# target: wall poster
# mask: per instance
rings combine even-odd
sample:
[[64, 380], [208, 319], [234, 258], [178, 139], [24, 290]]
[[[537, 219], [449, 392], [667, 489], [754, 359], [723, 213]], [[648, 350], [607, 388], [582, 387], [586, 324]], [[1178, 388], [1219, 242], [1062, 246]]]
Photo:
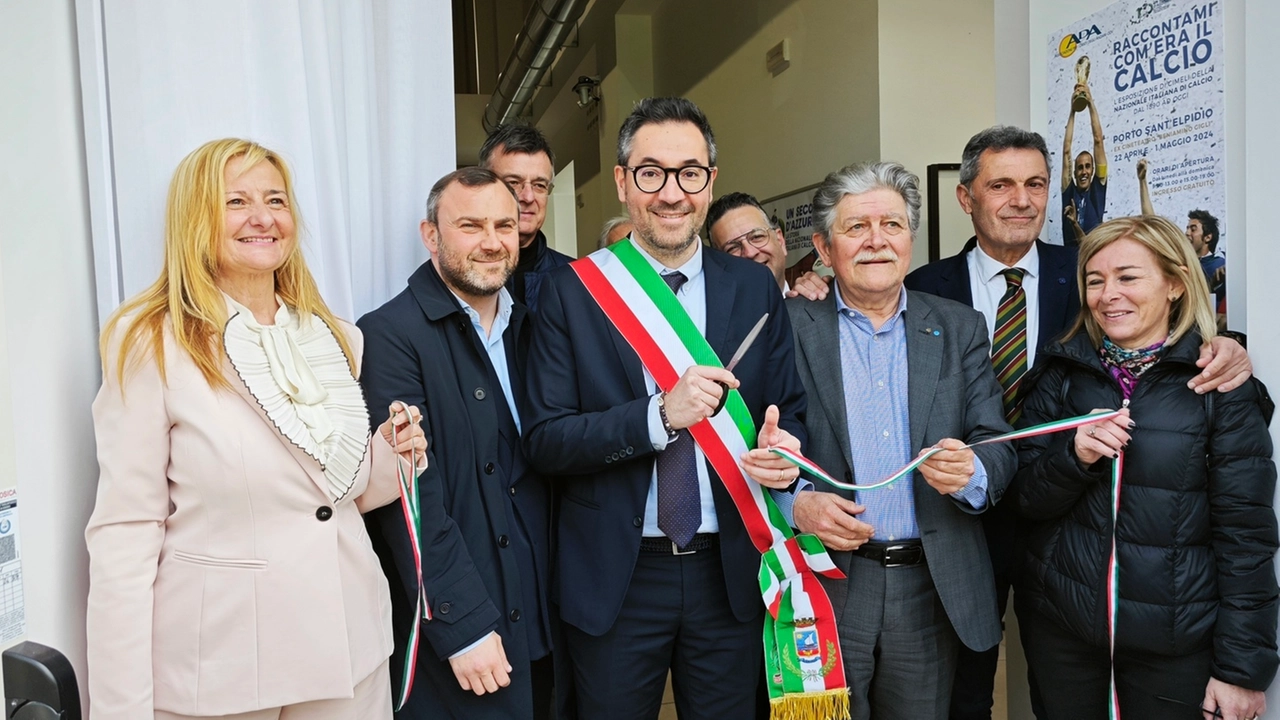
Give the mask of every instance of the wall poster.
[[1048, 142], [1051, 158], [1057, 153], [1056, 166], [1050, 168], [1051, 196], [1044, 239], [1050, 242], [1072, 244], [1104, 220], [1147, 212], [1162, 215], [1186, 231], [1214, 293], [1220, 327], [1225, 320], [1225, 257], [1227, 246], [1223, 48], [1224, 37], [1223, 4], [1218, 0], [1121, 0], [1050, 35], [1047, 72]]

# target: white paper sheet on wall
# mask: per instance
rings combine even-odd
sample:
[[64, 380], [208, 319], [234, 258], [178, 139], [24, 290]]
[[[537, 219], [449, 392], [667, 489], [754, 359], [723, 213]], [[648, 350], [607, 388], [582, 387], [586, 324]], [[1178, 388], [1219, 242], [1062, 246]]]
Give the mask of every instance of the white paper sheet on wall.
[[0, 491], [0, 644], [6, 644], [25, 635], [25, 611], [18, 523], [17, 488]]

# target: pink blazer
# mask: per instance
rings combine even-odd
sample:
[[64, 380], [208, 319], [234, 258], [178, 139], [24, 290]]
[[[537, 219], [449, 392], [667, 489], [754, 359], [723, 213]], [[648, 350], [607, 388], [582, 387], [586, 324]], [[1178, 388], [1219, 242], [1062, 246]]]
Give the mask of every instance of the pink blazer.
[[[224, 356], [224, 372], [234, 390], [211, 388], [187, 354], [165, 338], [166, 384], [152, 360], [127, 373], [123, 389], [110, 365], [92, 409], [101, 471], [95, 508], [85, 533], [90, 557], [90, 588], [87, 619], [90, 709], [93, 719], [152, 718], [154, 709], [189, 715], [232, 714], [320, 699], [350, 697], [354, 686], [377, 668], [392, 652], [389, 590], [360, 514], [398, 498], [394, 452], [378, 432], [372, 435], [353, 489], [338, 503], [332, 503], [320, 464], [279, 433]], [[342, 327], [359, 359], [363, 340], [358, 329], [345, 323]], [[109, 358], [114, 358], [121, 334], [116, 333]]]

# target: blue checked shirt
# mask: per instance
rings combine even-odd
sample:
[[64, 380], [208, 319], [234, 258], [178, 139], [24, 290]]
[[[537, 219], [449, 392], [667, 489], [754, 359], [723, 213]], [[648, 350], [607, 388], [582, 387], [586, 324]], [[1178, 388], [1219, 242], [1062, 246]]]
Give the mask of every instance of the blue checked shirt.
[[[867, 316], [845, 304], [837, 289], [836, 294], [842, 374], [842, 390], [844, 394], [851, 456], [856, 481], [860, 484], [871, 484], [889, 476], [912, 460], [921, 448], [911, 448], [908, 406], [908, 376], [906, 330], [903, 316], [907, 309], [907, 291], [902, 291], [897, 312], [877, 330]], [[874, 528], [873, 541], [895, 541], [920, 537], [914, 504], [912, 478], [904, 478], [886, 487], [855, 493], [855, 501], [867, 508], [858, 518]], [[975, 456], [975, 472], [967, 486], [952, 496], [980, 510], [986, 503], [987, 475], [979, 457]], [[792, 516], [792, 497], [774, 493], [788, 521]], [[802, 480], [799, 491], [812, 489], [812, 483]]]

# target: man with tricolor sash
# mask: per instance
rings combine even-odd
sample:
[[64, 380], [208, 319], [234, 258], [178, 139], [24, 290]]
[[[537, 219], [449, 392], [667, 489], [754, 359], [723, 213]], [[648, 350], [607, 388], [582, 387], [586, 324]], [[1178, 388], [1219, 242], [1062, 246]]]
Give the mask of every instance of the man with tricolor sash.
[[[774, 277], [762, 266], [703, 247], [696, 233], [705, 217], [716, 172], [715, 140], [705, 115], [686, 99], [653, 98], [640, 101], [620, 129], [615, 184], [634, 227], [631, 237], [551, 274], [543, 286], [529, 364], [531, 411], [525, 439], [528, 456], [540, 471], [557, 481], [561, 499], [554, 594], [561, 610], [583, 720], [653, 720], [658, 716], [666, 677], [671, 673], [678, 714], [684, 720], [753, 718], [762, 656], [770, 664], [770, 697], [788, 717], [846, 718], [847, 697], [832, 612], [813, 573], [837, 574], [818, 543], [797, 540], [760, 482], [790, 484], [799, 470], [761, 447], [801, 448], [806, 402], [796, 370], [790, 327]], [[762, 570], [762, 554], [773, 556], [767, 573]]]
[[988, 354], [989, 342], [981, 315], [958, 303], [908, 291], [903, 286], [919, 221], [921, 200], [917, 178], [897, 163], [852, 165], [828, 175], [814, 196], [814, 246], [836, 275], [834, 290], [824, 301], [789, 300], [799, 372], [812, 403], [806, 421], [808, 459], [852, 490], [803, 482], [792, 497], [779, 492], [780, 505], [793, 514], [796, 529], [820, 538], [847, 579], [822, 579], [836, 613], [854, 718], [946, 718], [958, 647], [985, 649], [999, 642], [1001, 632], [980, 515], [999, 500], [1015, 468], [1014, 448], [1006, 443], [969, 446], [1008, 431]]

